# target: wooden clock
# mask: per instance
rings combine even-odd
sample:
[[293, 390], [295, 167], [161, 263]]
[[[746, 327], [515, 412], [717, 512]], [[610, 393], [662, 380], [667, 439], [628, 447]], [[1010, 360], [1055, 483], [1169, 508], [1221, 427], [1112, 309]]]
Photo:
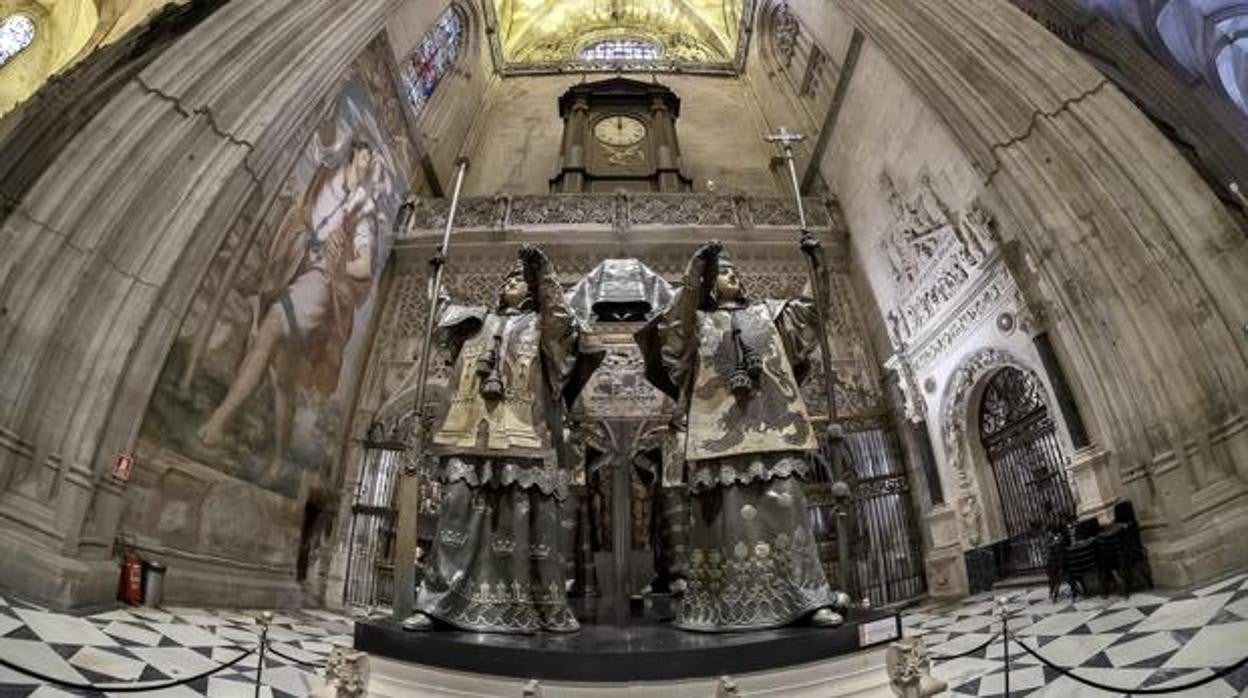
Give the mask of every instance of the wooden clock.
[[560, 114], [565, 124], [560, 157], [560, 171], [550, 182], [552, 193], [605, 193], [620, 190], [650, 192], [691, 192], [691, 180], [681, 173], [680, 152], [674, 124], [679, 115], [680, 100], [670, 89], [662, 85], [620, 78], [576, 85], [559, 99]]

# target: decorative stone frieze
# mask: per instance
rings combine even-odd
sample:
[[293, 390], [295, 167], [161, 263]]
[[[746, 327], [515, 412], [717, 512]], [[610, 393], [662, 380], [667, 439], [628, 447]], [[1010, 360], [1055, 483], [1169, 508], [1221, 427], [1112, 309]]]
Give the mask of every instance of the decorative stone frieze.
[[962, 290], [974, 281], [990, 252], [998, 247], [994, 218], [976, 202], [967, 211], [956, 218], [937, 194], [929, 177], [920, 177], [917, 193], [910, 197], [903, 196], [887, 173], [880, 176], [880, 186], [893, 211], [894, 222], [879, 244], [882, 253], [888, 261], [894, 287], [894, 304], [887, 314], [890, 334], [895, 344], [912, 341], [946, 308], [958, 298]]
[[[666, 227], [685, 226], [738, 228], [797, 227], [799, 222], [792, 198], [704, 194], [640, 194], [619, 192], [615, 194], [561, 194], [526, 196], [464, 197], [460, 202], [456, 217], [456, 230], [493, 229], [534, 229], [577, 226], [623, 230], [639, 227]], [[407, 235], [418, 235], [425, 231], [443, 229], [451, 205], [448, 199], [418, 199], [413, 212]], [[811, 198], [806, 200], [808, 225], [813, 228], [842, 227], [835, 200]]]
[[775, 52], [786, 68], [791, 66], [794, 57], [796, 53], [801, 26], [799, 21], [786, 1], [775, 8], [772, 18], [772, 34]]

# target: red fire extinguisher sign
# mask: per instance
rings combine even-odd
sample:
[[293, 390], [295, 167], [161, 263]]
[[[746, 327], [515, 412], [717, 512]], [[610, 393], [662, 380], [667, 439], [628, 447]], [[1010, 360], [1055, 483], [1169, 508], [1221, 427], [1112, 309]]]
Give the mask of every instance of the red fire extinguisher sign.
[[133, 460], [132, 456], [123, 454], [118, 454], [115, 460], [113, 470], [113, 476], [119, 480], [124, 481], [128, 481], [133, 467]]

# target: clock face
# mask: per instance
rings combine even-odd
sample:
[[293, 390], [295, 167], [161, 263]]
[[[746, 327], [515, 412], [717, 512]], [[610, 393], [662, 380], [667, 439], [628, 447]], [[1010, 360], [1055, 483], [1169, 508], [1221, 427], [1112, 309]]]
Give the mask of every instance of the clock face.
[[633, 117], [616, 115], [605, 118], [596, 123], [593, 130], [595, 138], [600, 142], [606, 145], [621, 147], [631, 146], [641, 142], [646, 136], [646, 126], [642, 121]]

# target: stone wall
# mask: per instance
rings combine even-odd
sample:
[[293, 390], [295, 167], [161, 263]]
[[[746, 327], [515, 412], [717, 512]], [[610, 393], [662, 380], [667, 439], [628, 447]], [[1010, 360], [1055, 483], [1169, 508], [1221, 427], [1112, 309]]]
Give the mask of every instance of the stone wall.
[[[386, 0], [343, 3], [314, 0], [233, 0], [127, 82], [25, 190], [0, 228], [7, 252], [0, 261], [0, 468], [3, 477], [0, 508], [0, 584], [60, 606], [101, 603], [114, 595], [118, 569], [111, 556], [126, 487], [109, 474], [116, 453], [132, 453], [159, 371], [210, 263], [236, 219], [254, 215], [278, 194], [298, 147], [348, 65], [379, 33], [397, 3]], [[240, 565], [233, 577], [238, 585], [253, 581], [251, 603], [281, 603], [295, 600], [294, 580], [287, 574], [275, 590], [267, 573], [251, 574]], [[136, 479], [158, 478], [138, 461]], [[186, 562], [170, 559], [172, 571]]]
[[487, 95], [496, 82], [485, 29], [476, 4], [460, 0], [456, 2], [404, 2], [387, 22], [386, 31], [397, 67], [411, 58], [426, 34], [450, 7], [456, 8], [467, 21], [465, 41], [459, 60], [449, 74], [444, 77], [421, 113], [412, 119], [412, 127], [416, 135], [416, 144], [422, 160], [421, 173], [428, 182], [425, 192], [450, 192], [455, 160], [469, 151], [474, 128], [478, 128]]
[[[785, 183], [784, 172], [773, 172], [771, 161], [776, 152], [761, 140], [769, 126], [762, 113], [760, 103], [745, 80], [727, 77], [664, 75], [657, 80], [671, 88], [683, 102], [676, 128], [686, 174], [693, 179], [695, 191], [707, 191], [707, 180], [714, 180], [717, 192], [776, 194]], [[549, 191], [548, 180], [558, 172], [558, 158], [563, 129], [557, 103], [559, 96], [571, 86], [582, 81], [579, 75], [509, 77], [497, 81], [491, 90], [486, 109], [477, 126], [477, 136], [467, 153], [472, 163], [464, 190], [473, 195], [516, 194], [543, 194]], [[650, 75], [624, 75], [639, 80], [650, 80]]]
[[[965, 316], [978, 302], [956, 293], [938, 316], [949, 318], [935, 355], [916, 356], [913, 333], [930, 342], [922, 328], [893, 333], [892, 343], [901, 357], [935, 359], [931, 393], [925, 379], [912, 383], [932, 404], [974, 405], [973, 390], [942, 388], [940, 382], [989, 360], [986, 350], [1006, 350], [1012, 360], [1034, 368], [1038, 357], [1026, 350], [1024, 318], [1030, 315], [1049, 332], [1090, 433], [1089, 444], [1072, 456], [1071, 472], [1085, 514], [1101, 513], [1118, 498], [1130, 499], [1141, 513], [1155, 571], [1163, 583], [1186, 584], [1248, 563], [1242, 532], [1248, 524], [1248, 424], [1242, 406], [1248, 403], [1248, 352], [1242, 330], [1248, 313], [1241, 290], [1248, 284], [1248, 237], [1201, 178], [1164, 137], [1102, 74], [1014, 7], [984, 0], [916, 5], [899, 0], [862, 0], [837, 6], [868, 40], [822, 169], [845, 208], [857, 252], [883, 314], [896, 302], [876, 241], [906, 215], [889, 214], [879, 174], [886, 173], [908, 203], [926, 187], [956, 219], [978, 209], [992, 222], [1005, 273], [1000, 298], [1014, 298], [1013, 307]], [[973, 481], [974, 468], [955, 463], [968, 430], [930, 423], [948, 493], [956, 491], [961, 470], [970, 473], [968, 492], [986, 489]], [[978, 545], [968, 528], [995, 535], [989, 511], [974, 526], [957, 511], [931, 523], [938, 548], [942, 539]], [[963, 285], [989, 289], [992, 265], [985, 264]], [[987, 323], [1006, 311], [1012, 336], [1003, 336]], [[834, 10], [806, 17], [809, 24], [842, 21]], [[936, 420], [968, 416], [965, 409], [941, 412]], [[992, 371], [972, 370], [983, 381]]]

